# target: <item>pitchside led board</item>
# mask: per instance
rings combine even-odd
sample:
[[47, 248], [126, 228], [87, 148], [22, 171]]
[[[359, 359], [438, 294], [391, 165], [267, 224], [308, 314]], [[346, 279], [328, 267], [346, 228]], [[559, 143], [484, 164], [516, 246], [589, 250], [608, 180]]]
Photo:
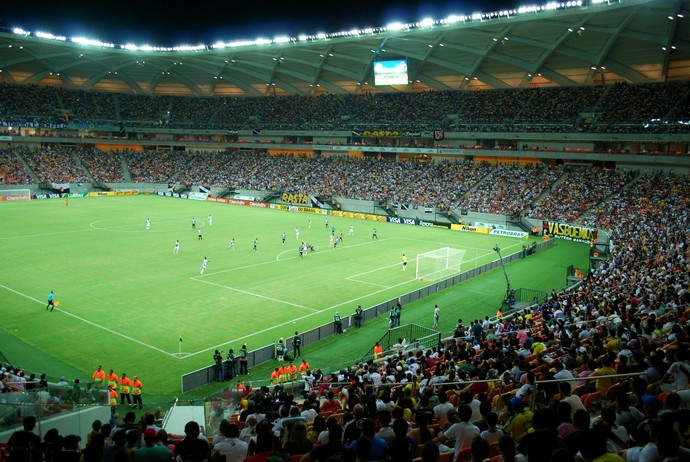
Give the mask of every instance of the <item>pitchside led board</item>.
[[374, 63], [374, 78], [376, 86], [389, 85], [408, 85], [408, 64], [406, 59], [398, 59], [400, 60], [378, 61]]

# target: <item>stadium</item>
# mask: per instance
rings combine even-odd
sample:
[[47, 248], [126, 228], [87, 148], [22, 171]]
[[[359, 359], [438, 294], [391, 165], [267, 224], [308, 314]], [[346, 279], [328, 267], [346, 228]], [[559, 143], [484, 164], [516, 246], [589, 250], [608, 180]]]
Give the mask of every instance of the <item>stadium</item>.
[[[381, 409], [405, 413], [417, 447], [401, 454], [391, 445], [384, 456], [396, 461], [420, 457], [429, 438], [421, 436], [420, 385], [461, 413], [483, 403], [501, 417], [502, 431], [517, 441], [550, 417], [570, 389], [593, 419], [582, 435], [592, 434], [623, 393], [641, 413], [653, 398], [676, 417], [625, 443], [632, 455], [652, 444], [666, 456], [690, 457], [690, 446], [658, 438], [676, 422], [683, 428], [690, 395], [684, 373], [688, 301], [688, 200], [690, 193], [690, 34], [688, 1], [621, 0], [568, 2], [294, 37], [220, 42], [201, 46], [162, 47], [118, 44], [19, 29], [0, 31], [0, 208], [5, 225], [0, 233], [0, 309], [3, 321], [0, 441], [7, 441], [27, 417], [37, 417], [40, 438], [51, 428], [86, 439], [95, 418], [118, 425], [128, 410], [155, 415], [157, 423], [182, 442], [185, 422], [196, 420], [211, 439], [225, 420], [244, 428], [248, 401], [277, 425], [295, 402], [298, 410], [326, 403], [329, 390], [346, 412], [320, 412], [343, 425], [362, 412], [381, 429]], [[467, 461], [473, 442], [440, 437], [456, 425], [430, 407], [435, 448], [446, 458]], [[561, 438], [557, 448], [597, 452], [596, 448]], [[535, 416], [522, 430], [511, 424], [523, 408]], [[304, 374], [280, 371], [282, 365], [310, 363]], [[9, 444], [2, 455], [20, 458], [22, 447]], [[605, 378], [575, 383], [578, 373]], [[233, 370], [247, 359], [248, 374]], [[482, 458], [502, 456], [497, 446]], [[277, 344], [289, 352], [278, 358]]]

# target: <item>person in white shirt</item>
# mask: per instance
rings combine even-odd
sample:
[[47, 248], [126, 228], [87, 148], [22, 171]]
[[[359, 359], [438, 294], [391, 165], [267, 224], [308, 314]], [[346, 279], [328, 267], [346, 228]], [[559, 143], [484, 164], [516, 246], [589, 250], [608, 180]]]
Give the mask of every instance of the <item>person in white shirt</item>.
[[439, 404], [434, 406], [433, 410], [434, 414], [434, 420], [438, 423], [440, 428], [446, 428], [449, 422], [448, 417], [448, 410], [454, 409], [454, 405], [447, 401], [446, 393], [442, 391], [438, 394]]
[[248, 449], [248, 443], [240, 438], [240, 431], [238, 426], [234, 423], [229, 423], [225, 431], [225, 439], [215, 444], [213, 448], [214, 450], [219, 452], [225, 456], [226, 462], [241, 462], [246, 458]]

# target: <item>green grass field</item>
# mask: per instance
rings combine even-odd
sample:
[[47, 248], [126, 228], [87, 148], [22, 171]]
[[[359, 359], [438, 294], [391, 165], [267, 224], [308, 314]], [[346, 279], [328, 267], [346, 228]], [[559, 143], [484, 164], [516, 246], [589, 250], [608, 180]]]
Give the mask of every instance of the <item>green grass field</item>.
[[[96, 365], [141, 377], [148, 393], [178, 393], [181, 374], [211, 364], [214, 349], [239, 348], [245, 341], [251, 350], [274, 342], [279, 338], [332, 321], [333, 313], [351, 314], [358, 304], [367, 307], [429, 284], [415, 279], [415, 255], [446, 246], [466, 250], [462, 270], [497, 259], [492, 247], [498, 243], [504, 255], [520, 250], [525, 240], [333, 217], [329, 217], [329, 225], [343, 231], [344, 242], [333, 250], [323, 216], [151, 196], [85, 198], [71, 200], [68, 207], [61, 200], [8, 201], [0, 203], [4, 225], [0, 233], [0, 309], [4, 342], [0, 350], [12, 361], [28, 369], [51, 374], [88, 378]], [[469, 318], [494, 314], [506, 289], [500, 269], [405, 308], [403, 322], [431, 323], [431, 306], [439, 302], [443, 308], [442, 329], [449, 332], [458, 317]], [[545, 290], [563, 287], [566, 265], [587, 265], [586, 246], [559, 241], [552, 248], [508, 266], [512, 286]], [[360, 330], [321, 342], [318, 347], [305, 346], [313, 362], [337, 364], [359, 358], [386, 329], [385, 320], [379, 319]], [[295, 228], [300, 227], [301, 239], [313, 244], [317, 251], [300, 260]], [[45, 311], [47, 295], [53, 289], [60, 304], [53, 314]], [[190, 224], [193, 217], [204, 234], [201, 242]], [[402, 253], [409, 257], [408, 270], [401, 271]], [[203, 257], [210, 259], [205, 273], [200, 275]], [[370, 239], [373, 226], [378, 228], [379, 241]], [[180, 253], [173, 254], [174, 240], [180, 239]], [[258, 238], [258, 251], [252, 251], [253, 238]], [[144, 229], [147, 217], [153, 222], [150, 230]], [[349, 225], [354, 225], [355, 237], [348, 236]], [[281, 233], [287, 233], [286, 244], [281, 243]], [[213, 214], [213, 226], [208, 225], [208, 215]], [[235, 238], [234, 251], [227, 245]]]

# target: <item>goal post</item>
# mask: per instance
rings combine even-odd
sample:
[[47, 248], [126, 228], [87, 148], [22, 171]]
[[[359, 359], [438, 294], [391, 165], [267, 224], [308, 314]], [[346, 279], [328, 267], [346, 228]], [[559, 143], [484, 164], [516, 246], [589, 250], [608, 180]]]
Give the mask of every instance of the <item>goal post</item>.
[[439, 249], [422, 253], [417, 255], [416, 260], [416, 279], [437, 280], [460, 272], [466, 250], [456, 249], [449, 247]]
[[0, 189], [0, 200], [31, 200], [31, 189]]

